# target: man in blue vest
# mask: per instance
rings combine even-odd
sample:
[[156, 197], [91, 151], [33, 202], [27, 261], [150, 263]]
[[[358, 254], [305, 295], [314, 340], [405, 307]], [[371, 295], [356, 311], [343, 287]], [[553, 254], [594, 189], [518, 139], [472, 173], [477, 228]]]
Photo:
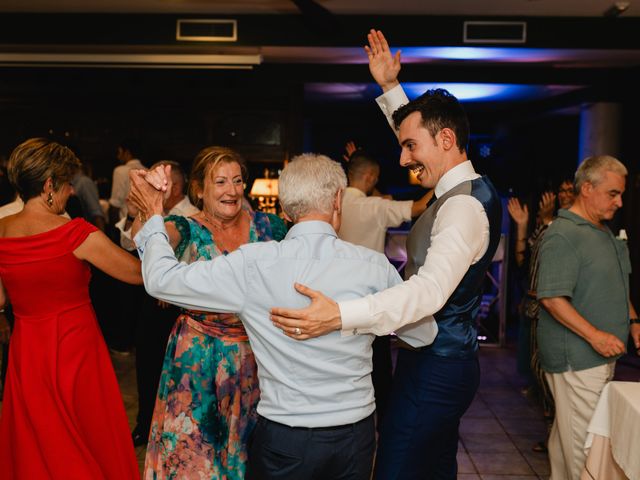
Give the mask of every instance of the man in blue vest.
[[392, 55], [382, 32], [372, 30], [368, 36], [369, 45], [366, 49], [373, 77], [385, 92], [377, 100], [393, 127], [397, 129], [401, 150], [400, 164], [415, 171], [423, 187], [434, 188], [436, 199], [414, 224], [407, 242], [408, 258], [405, 283], [363, 298], [337, 303], [318, 292], [296, 284], [297, 290], [313, 299], [311, 305], [304, 310], [272, 309], [272, 321], [290, 337], [302, 340], [340, 330], [343, 336], [373, 333], [381, 335], [394, 331], [410, 345], [399, 352], [391, 402], [382, 429], [376, 471], [378, 479], [455, 479], [457, 474], [456, 459], [459, 421], [473, 399], [479, 383], [478, 347], [475, 317], [480, 305], [483, 279], [498, 245], [502, 212], [500, 200], [490, 181], [476, 173], [466, 154], [469, 130], [466, 114], [455, 97], [445, 90], [431, 90], [409, 103], [397, 79], [400, 68], [400, 54]]

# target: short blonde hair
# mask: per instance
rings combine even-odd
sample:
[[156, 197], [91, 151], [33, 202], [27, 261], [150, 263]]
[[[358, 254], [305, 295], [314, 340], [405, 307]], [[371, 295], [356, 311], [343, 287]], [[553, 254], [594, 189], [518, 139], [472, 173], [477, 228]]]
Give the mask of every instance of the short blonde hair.
[[312, 153], [306, 153], [293, 158], [281, 173], [278, 186], [280, 202], [285, 213], [295, 222], [300, 218], [313, 212], [332, 213], [335, 199], [337, 192], [346, 188], [347, 182], [346, 176], [341, 165], [326, 156]]
[[51, 177], [54, 190], [57, 191], [65, 182], [70, 182], [81, 167], [81, 162], [70, 149], [53, 141], [43, 138], [32, 138], [18, 145], [11, 154], [8, 164], [8, 175], [11, 182], [24, 202], [41, 194], [47, 179]]
[[625, 177], [628, 173], [626, 167], [617, 159], [608, 155], [587, 157], [579, 166], [575, 174], [574, 185], [576, 193], [580, 192], [581, 187], [584, 183], [588, 182], [595, 186], [603, 180], [603, 173], [609, 171]]
[[246, 182], [247, 174], [247, 168], [244, 160], [239, 153], [227, 147], [215, 146], [208, 146], [199, 151], [194, 160], [190, 174], [190, 180], [188, 193], [191, 203], [202, 211], [203, 205], [203, 200], [197, 196], [204, 188], [204, 183], [209, 175], [222, 163], [238, 163], [241, 169], [242, 180]]

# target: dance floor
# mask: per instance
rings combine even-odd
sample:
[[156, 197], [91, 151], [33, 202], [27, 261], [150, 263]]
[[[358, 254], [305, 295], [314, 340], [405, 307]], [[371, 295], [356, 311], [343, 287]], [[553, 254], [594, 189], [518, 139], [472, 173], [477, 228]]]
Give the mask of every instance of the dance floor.
[[[482, 348], [480, 357], [482, 373], [480, 389], [471, 407], [463, 419], [460, 429], [461, 437], [458, 454], [459, 471], [458, 480], [521, 480], [546, 479], [549, 474], [549, 466], [546, 454], [532, 451], [532, 446], [545, 437], [546, 428], [541, 411], [535, 401], [522, 393], [525, 383], [516, 370], [515, 352], [511, 349]], [[112, 359], [120, 384], [130, 424], [134, 426], [137, 407], [134, 354], [126, 356], [114, 354]], [[617, 363], [616, 379], [628, 381], [640, 381], [640, 358], [628, 356]], [[138, 447], [136, 451], [141, 471], [144, 463], [145, 447]]]
[[[483, 348], [481, 352], [482, 379], [480, 389], [471, 407], [463, 419], [460, 430], [461, 438], [458, 455], [459, 471], [458, 479], [473, 480], [477, 479], [530, 480], [548, 477], [549, 467], [546, 454], [533, 452], [532, 445], [545, 438], [546, 429], [541, 410], [534, 401], [523, 395], [521, 391], [525, 385], [522, 379], [516, 372], [515, 352], [509, 349]], [[136, 411], [136, 396], [134, 356], [113, 355], [112, 359], [119, 379], [130, 423], [134, 427]], [[145, 447], [139, 447], [136, 452], [142, 469], [144, 461]], [[640, 369], [637, 374], [640, 380]]]

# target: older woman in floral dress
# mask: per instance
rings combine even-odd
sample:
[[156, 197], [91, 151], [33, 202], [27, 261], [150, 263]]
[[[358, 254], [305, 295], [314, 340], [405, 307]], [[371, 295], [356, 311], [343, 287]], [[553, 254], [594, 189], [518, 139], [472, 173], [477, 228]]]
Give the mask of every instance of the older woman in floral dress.
[[[243, 326], [235, 314], [202, 312], [187, 310], [179, 316], [169, 339], [156, 401], [145, 462], [144, 479], [151, 480], [186, 478], [235, 480], [244, 478], [246, 459], [246, 443], [256, 420], [256, 409], [259, 393], [255, 361]], [[189, 193], [191, 200], [202, 211], [190, 218], [171, 216], [165, 219], [170, 242], [180, 260], [189, 263], [227, 254], [245, 243], [282, 239], [286, 233], [286, 228], [280, 217], [243, 209], [245, 166], [240, 156], [232, 150], [220, 147], [208, 147], [199, 152], [193, 164]]]

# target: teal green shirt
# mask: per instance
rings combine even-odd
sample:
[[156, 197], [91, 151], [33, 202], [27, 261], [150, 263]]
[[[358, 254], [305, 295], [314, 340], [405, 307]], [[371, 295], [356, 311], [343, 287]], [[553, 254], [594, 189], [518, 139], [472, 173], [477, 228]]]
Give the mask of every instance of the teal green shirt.
[[[631, 269], [628, 249], [625, 242], [616, 238], [608, 228], [602, 229], [570, 211], [561, 209], [556, 220], [552, 223], [545, 234], [540, 251], [537, 294], [538, 299], [566, 296], [578, 313], [596, 328], [613, 334], [626, 344], [629, 330], [629, 276]], [[616, 360], [601, 356], [586, 341], [554, 319], [546, 310], [541, 308], [538, 326], [538, 340], [542, 369], [550, 373], [559, 373], [572, 370], [577, 371], [594, 367]]]

